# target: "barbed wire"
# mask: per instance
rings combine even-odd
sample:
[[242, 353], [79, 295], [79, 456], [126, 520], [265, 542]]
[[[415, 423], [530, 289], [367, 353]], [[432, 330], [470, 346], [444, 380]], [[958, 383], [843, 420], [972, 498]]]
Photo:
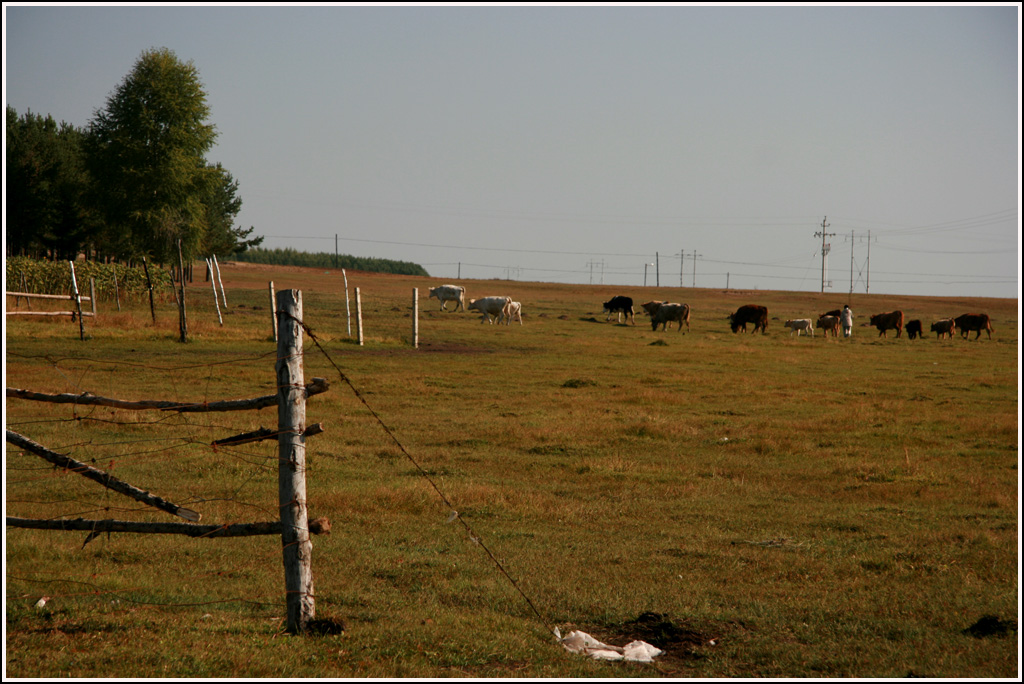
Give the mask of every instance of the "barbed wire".
[[[145, 465], [169, 452], [188, 447], [197, 451], [188, 458], [197, 458], [212, 454], [235, 460], [248, 466], [240, 480], [225, 491], [193, 494], [180, 501], [187, 504], [220, 502], [273, 514], [278, 504], [262, 504], [244, 499], [243, 495], [261, 476], [273, 472], [272, 464], [277, 458], [256, 450], [214, 445], [199, 434], [236, 428], [226, 421], [206, 421], [178, 413], [153, 419], [123, 419], [106, 414], [97, 405], [84, 410], [81, 405], [69, 404], [71, 415], [56, 415], [43, 419], [16, 421], [11, 425], [56, 426], [77, 424], [117, 428], [170, 431], [176, 434], [99, 440], [93, 439], [64, 443], [56, 447], [62, 450], [107, 452], [90, 458], [93, 463], [107, 463], [110, 471], [122, 471]], [[546, 629], [554, 633], [552, 625], [492, 551], [481, 536], [459, 513], [437, 483], [396, 436], [323, 346], [319, 337], [304, 322], [299, 322], [319, 351], [383, 430], [450, 511], [449, 522], [458, 521], [476, 546], [482, 550], [494, 566], [522, 598]], [[115, 503], [111, 492], [106, 490], [100, 494], [63, 496], [53, 498], [20, 496], [15, 492], [9, 504], [39, 508], [62, 507], [48, 518], [55, 519], [115, 512], [129, 516], [150, 512], [152, 508]], [[164, 365], [148, 363], [119, 364], [167, 373], [175, 394], [184, 394], [184, 384], [190, 391], [198, 387], [193, 377], [179, 371], [208, 369], [201, 392], [208, 400], [214, 381], [213, 367], [239, 363], [239, 359], [191, 364]], [[68, 356], [15, 354], [17, 358], [43, 360], [68, 383], [78, 387], [86, 386], [90, 375], [87, 370], [70, 379], [81, 368], [118, 362], [77, 355]], [[11, 459], [9, 453], [5, 465], [9, 472], [21, 472], [26, 476], [7, 482], [16, 489], [42, 480], [63, 478], [69, 473], [53, 467], [31, 467]], [[95, 589], [82, 595], [101, 594], [122, 597], [139, 605], [179, 607], [210, 605], [250, 599], [222, 599], [205, 602], [160, 602], [135, 600], [122, 588], [110, 590], [94, 584]], [[411, 299], [371, 295], [371, 302], [386, 310], [393, 304], [408, 311]], [[8, 573], [8, 581], [47, 582], [81, 582], [73, 579], [37, 579], [21, 577]], [[247, 362], [266, 361], [272, 354], [266, 353], [248, 357]], [[255, 601], [259, 605], [280, 605], [281, 601]], [[394, 321], [397, 317], [391, 312], [385, 319]], [[96, 537], [94, 532], [86, 540], [86, 544]], [[155, 448], [137, 448], [155, 443]], [[64, 592], [64, 598], [77, 595]]]
[[[168, 414], [141, 420], [134, 414], [112, 409], [108, 417], [102, 407], [71, 404], [58, 408], [48, 403], [47, 417], [21, 420], [16, 416], [6, 427], [30, 426], [52, 432], [76, 425], [129, 430], [157, 431], [164, 434], [122, 437], [106, 439], [63, 440], [53, 448], [66, 453], [88, 452], [88, 461], [106, 468], [107, 473], [145, 473], [137, 469], [165, 459], [168, 453], [190, 448], [194, 453], [181, 455], [183, 460], [212, 457], [241, 465], [237, 481], [211, 480], [209, 491], [192, 492], [178, 500], [183, 504], [210, 503], [252, 511], [276, 518], [278, 502], [249, 501], [246, 495], [261, 479], [268, 490], [276, 485], [273, 464], [277, 455], [251, 448], [214, 447], [204, 435], [213, 432], [217, 437], [240, 432], [238, 421], [203, 419], [204, 414]], [[9, 448], [5, 460], [8, 507], [30, 507], [42, 520], [116, 514], [120, 518], [152, 513], [149, 506], [124, 505], [120, 496], [109, 490], [87, 490], [88, 484], [69, 479], [71, 472], [51, 465], [29, 465], [29, 457], [13, 458], [23, 451]], [[109, 364], [162, 372], [175, 395], [182, 396], [199, 388], [208, 400], [216, 382], [214, 370], [225, 365], [266, 363], [278, 355], [276, 351], [231, 359], [183, 364], [161, 364], [130, 362], [77, 355], [9, 354], [18, 359], [46, 361], [52, 372], [74, 387], [88, 386], [92, 376], [88, 369]], [[113, 596], [132, 604], [176, 608], [242, 602], [258, 606], [282, 606], [284, 598], [242, 597], [196, 602], [140, 600], [123, 588], [110, 589], [94, 583], [90, 592], [49, 591], [51, 599], [98, 595]], [[193, 579], [266, 568], [266, 557], [233, 558], [230, 568], [189, 574]], [[59, 584], [82, 583], [78, 578], [42, 579], [11, 573], [8, 567], [7, 581]], [[201, 383], [184, 370], [209, 369]], [[51, 492], [68, 491], [62, 479], [76, 487], [73, 495], [48, 496]], [[47, 481], [54, 482], [31, 495], [24, 489]], [[240, 413], [239, 420], [251, 424], [252, 418]], [[278, 557], [281, 549], [277, 544], [270, 553]], [[88, 536], [85, 543], [105, 543]], [[149, 586], [139, 591], [153, 592]]]
[[448, 522], [459, 521], [469, 536], [470, 540], [480, 547], [496, 568], [520, 595], [544, 627], [553, 634], [559, 634], [548, 619], [541, 613], [531, 599], [488, 547], [482, 538], [462, 516], [431, 476], [412, 455], [367, 400], [363, 394], [322, 345], [318, 337], [304, 321], [293, 318], [303, 329], [320, 352], [334, 369], [340, 378], [369, 412], [379, 426], [434, 491], [450, 512]]

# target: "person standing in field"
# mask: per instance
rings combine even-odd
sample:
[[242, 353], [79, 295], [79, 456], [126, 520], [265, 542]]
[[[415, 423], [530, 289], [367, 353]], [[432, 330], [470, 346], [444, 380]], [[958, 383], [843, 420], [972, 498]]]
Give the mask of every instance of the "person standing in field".
[[853, 319], [853, 313], [849, 306], [850, 305], [845, 305], [840, 317], [840, 321], [843, 329], [843, 333], [844, 337], [851, 337], [852, 333]]

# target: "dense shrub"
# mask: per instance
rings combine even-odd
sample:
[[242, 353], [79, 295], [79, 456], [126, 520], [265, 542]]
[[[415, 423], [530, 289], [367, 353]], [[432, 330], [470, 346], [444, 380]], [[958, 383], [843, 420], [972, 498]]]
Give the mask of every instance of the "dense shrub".
[[[68, 261], [41, 261], [25, 257], [11, 257], [6, 260], [6, 291], [25, 291], [36, 294], [71, 294], [71, 280], [70, 267]], [[80, 293], [86, 296], [89, 292], [89, 278], [95, 278], [97, 296], [112, 299], [114, 295], [114, 279], [116, 273], [117, 287], [121, 296], [141, 295], [147, 292], [147, 282], [144, 268], [140, 266], [129, 267], [122, 264], [104, 263], [89, 261], [75, 261], [75, 273]], [[171, 288], [170, 272], [153, 265], [149, 265], [150, 276], [155, 291]], [[21, 284], [24, 273], [25, 285]]]

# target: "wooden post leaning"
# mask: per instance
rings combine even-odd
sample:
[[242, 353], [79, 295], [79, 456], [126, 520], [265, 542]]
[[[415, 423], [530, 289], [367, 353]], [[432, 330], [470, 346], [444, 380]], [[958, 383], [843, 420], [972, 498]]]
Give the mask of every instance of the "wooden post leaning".
[[215, 255], [213, 255], [212, 259], [215, 271], [217, 281], [219, 285], [221, 293], [221, 299], [224, 305], [226, 311], [228, 307], [226, 300], [226, 296], [224, 288], [218, 261]]
[[77, 285], [73, 261], [69, 261], [72, 285], [72, 295], [75, 300], [80, 330], [80, 339], [84, 341], [84, 327], [81, 303], [81, 297]]
[[[213, 290], [213, 296], [218, 319], [220, 326], [223, 327], [223, 319], [221, 313], [216, 285], [213, 278], [210, 279]], [[208, 258], [206, 259], [207, 273], [212, 273], [212, 261]]]
[[284, 290], [277, 294], [278, 338], [277, 361], [279, 470], [279, 497], [284, 568], [286, 589], [287, 631], [292, 634], [303, 634], [315, 616], [315, 603], [311, 564], [312, 544], [310, 540], [306, 494], [305, 413], [306, 398], [302, 357], [303, 339], [301, 290]]

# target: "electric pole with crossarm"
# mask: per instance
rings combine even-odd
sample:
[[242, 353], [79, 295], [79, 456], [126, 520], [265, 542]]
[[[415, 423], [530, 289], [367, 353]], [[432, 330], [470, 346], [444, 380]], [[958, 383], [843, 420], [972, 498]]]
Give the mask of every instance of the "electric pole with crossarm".
[[826, 286], [826, 271], [827, 255], [830, 250], [830, 244], [826, 242], [826, 237], [837, 235], [834, 233], [828, 233], [824, 230], [831, 225], [827, 223], [827, 215], [823, 220], [822, 225], [822, 231], [814, 233], [815, 237], [821, 236], [822, 240], [822, 273], [821, 292], [823, 293]]

